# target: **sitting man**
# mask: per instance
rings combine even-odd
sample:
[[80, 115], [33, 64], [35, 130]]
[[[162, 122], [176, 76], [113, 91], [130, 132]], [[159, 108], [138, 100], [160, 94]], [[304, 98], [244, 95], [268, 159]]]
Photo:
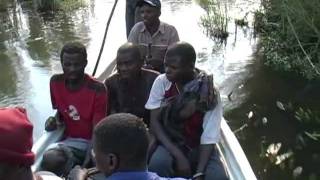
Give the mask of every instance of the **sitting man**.
[[161, 176], [169, 177], [175, 175], [196, 179], [214, 180], [228, 179], [215, 144], [219, 142], [220, 134], [220, 124], [222, 116], [222, 106], [218, 91], [213, 86], [213, 78], [198, 70], [195, 67], [196, 54], [194, 49], [190, 44], [183, 42], [179, 42], [169, 47], [165, 57], [165, 74], [159, 75], [155, 81], [151, 90], [150, 95], [145, 107], [151, 110], [150, 127], [159, 143], [157, 148], [151, 157], [149, 165], [149, 170], [157, 173]]
[[44, 180], [48, 179], [55, 180], [62, 180], [62, 179], [49, 172], [42, 172], [36, 175], [32, 173], [31, 166], [34, 162], [35, 156], [31, 149], [33, 144], [33, 140], [32, 135], [33, 127], [28, 118], [25, 109], [21, 108], [0, 108], [0, 173], [0, 180]]
[[[67, 154], [62, 152], [71, 151], [74, 160], [73, 165], [78, 164], [85, 166], [87, 165], [90, 159], [92, 131], [94, 127], [100, 120], [106, 116], [107, 106], [107, 93], [104, 84], [87, 75], [84, 71], [87, 64], [87, 55], [85, 47], [79, 43], [67, 43], [62, 49], [60, 56], [63, 70], [63, 74], [57, 74], [52, 76], [50, 82], [51, 99], [53, 108], [57, 110], [56, 118], [50, 118], [46, 123], [46, 130], [49, 131], [56, 129], [57, 123], [62, 122], [65, 126], [64, 140], [49, 147], [50, 150], [45, 154], [43, 162], [45, 162], [43, 168], [46, 170], [54, 171], [54, 167], [58, 167], [65, 157], [65, 156], [58, 158], [57, 155]], [[63, 147], [64, 147], [60, 152], [56, 152]]]
[[137, 5], [141, 7], [141, 16], [143, 20], [142, 22], [138, 22], [132, 29], [128, 37], [128, 41], [139, 45], [142, 55], [145, 59], [145, 63], [147, 68], [153, 69], [160, 72], [164, 72], [163, 64], [164, 56], [168, 46], [180, 40], [177, 31], [174, 26], [168, 24], [160, 21], [159, 18], [161, 14], [161, 4], [159, 0], [141, 0]]
[[117, 73], [108, 78], [105, 82], [111, 98], [109, 98], [109, 108], [111, 113], [117, 113], [124, 112], [131, 113], [141, 118], [143, 118], [146, 124], [149, 124], [149, 116], [150, 112], [143, 107], [147, 101], [153, 83], [158, 74], [157, 72], [150, 70], [142, 69], [143, 61], [140, 54], [138, 46], [131, 43], [126, 43], [119, 48], [117, 54], [116, 60], [117, 68]]
[[[147, 170], [147, 151], [149, 142], [147, 128], [141, 119], [131, 114], [126, 113], [112, 114], [98, 123], [94, 130], [93, 145], [93, 150], [96, 161], [97, 167], [107, 178], [107, 180], [169, 180], [170, 178], [160, 178], [158, 175]], [[71, 173], [75, 180], [84, 180], [88, 176], [85, 169], [76, 168]], [[176, 180], [184, 180], [181, 178], [171, 178]]]

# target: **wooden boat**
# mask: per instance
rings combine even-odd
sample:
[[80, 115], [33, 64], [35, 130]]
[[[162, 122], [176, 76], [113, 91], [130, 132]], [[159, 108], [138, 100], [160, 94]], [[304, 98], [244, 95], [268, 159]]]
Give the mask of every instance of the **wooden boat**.
[[[226, 122], [224, 118], [221, 123], [221, 140], [218, 146], [219, 151], [224, 161], [229, 175], [231, 180], [255, 180], [256, 177], [238, 141]], [[52, 143], [56, 142], [61, 139], [65, 128], [61, 128], [51, 132], [47, 132], [38, 139], [31, 150], [36, 154], [36, 161], [32, 168], [33, 171], [38, 171], [42, 158], [44, 152], [48, 146]], [[103, 81], [112, 73], [115, 67], [115, 61], [110, 63], [110, 64], [98, 78], [98, 80]]]

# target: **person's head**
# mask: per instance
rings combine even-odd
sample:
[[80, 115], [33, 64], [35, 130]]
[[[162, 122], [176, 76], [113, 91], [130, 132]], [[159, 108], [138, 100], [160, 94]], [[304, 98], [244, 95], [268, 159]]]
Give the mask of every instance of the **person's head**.
[[114, 114], [107, 117], [98, 123], [94, 130], [93, 141], [93, 150], [95, 154], [96, 163], [99, 170], [106, 175], [110, 175], [115, 172], [120, 171], [134, 171], [145, 170], [147, 165], [147, 151], [149, 143], [148, 132], [143, 120], [134, 115], [126, 113], [120, 113], [118, 114]]
[[72, 168], [73, 166], [73, 156], [71, 150], [67, 147], [61, 146], [57, 146], [59, 147], [53, 148], [48, 150], [44, 153], [42, 162], [41, 163], [41, 170], [44, 171], [49, 171], [57, 175], [58, 176], [66, 176]]
[[161, 5], [160, 0], [142, 0], [136, 5], [140, 7], [141, 16], [145, 25], [147, 26], [151, 26], [158, 23], [159, 22], [159, 18], [161, 14]]
[[193, 74], [195, 66], [196, 54], [194, 49], [192, 45], [188, 43], [184, 42], [178, 42], [169, 46], [165, 56], [164, 64], [165, 68], [165, 72], [168, 79], [169, 80], [173, 82], [183, 82], [190, 79], [190, 77], [194, 75]]
[[65, 44], [62, 49], [60, 55], [61, 63], [66, 80], [73, 82], [76, 82], [83, 79], [84, 75], [84, 71], [87, 64], [87, 54], [85, 46], [83, 44], [75, 42], [72, 42]]
[[117, 66], [117, 69], [120, 76], [125, 79], [136, 77], [137, 75], [141, 70], [141, 68], [143, 64], [143, 60], [140, 53], [138, 45], [135, 45], [131, 43], [126, 43], [121, 46], [120, 47], [117, 52], [116, 62]]
[[32, 137], [33, 127], [28, 118], [25, 109], [21, 108], [0, 108], [0, 179], [13, 180], [30, 180], [33, 178], [31, 169], [31, 165], [34, 163], [35, 157], [34, 153], [31, 151], [33, 143]]

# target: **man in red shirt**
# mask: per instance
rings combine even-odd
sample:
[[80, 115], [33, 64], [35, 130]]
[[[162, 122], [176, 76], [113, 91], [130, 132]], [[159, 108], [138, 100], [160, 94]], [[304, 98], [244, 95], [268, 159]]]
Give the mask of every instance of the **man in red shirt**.
[[[103, 83], [99, 82], [88, 75], [84, 71], [87, 64], [87, 55], [85, 47], [79, 43], [68, 43], [62, 49], [60, 57], [63, 70], [63, 74], [57, 74], [52, 76], [50, 82], [50, 88], [52, 105], [57, 111], [56, 119], [60, 122], [64, 123], [65, 129], [64, 140], [54, 145], [54, 149], [61, 147], [61, 146], [69, 148], [76, 160], [74, 164], [80, 164], [84, 165], [88, 162], [91, 149], [90, 143], [94, 126], [103, 118], [106, 116], [107, 104], [107, 92]], [[60, 166], [50, 160], [58, 159], [52, 156], [58, 154], [51, 151], [53, 153], [46, 153], [44, 157], [43, 166], [47, 170], [53, 171], [55, 168]], [[46, 122], [46, 131], [55, 130], [57, 121], [51, 121]]]

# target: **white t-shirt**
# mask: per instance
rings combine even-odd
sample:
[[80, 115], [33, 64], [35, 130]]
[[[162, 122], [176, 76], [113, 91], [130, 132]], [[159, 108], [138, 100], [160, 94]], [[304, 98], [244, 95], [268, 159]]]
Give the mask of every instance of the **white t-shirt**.
[[[202, 132], [200, 143], [203, 144], [211, 144], [218, 143], [220, 139], [220, 129], [222, 116], [223, 112], [222, 105], [220, 97], [220, 95], [218, 92], [218, 103], [214, 109], [206, 112], [204, 116], [202, 127], [203, 127], [203, 134]], [[165, 74], [160, 74], [155, 80], [153, 84], [152, 88], [150, 92], [149, 98], [145, 106], [146, 109], [153, 110], [159, 108], [164, 99], [165, 92], [169, 90], [172, 84], [167, 78]]]

